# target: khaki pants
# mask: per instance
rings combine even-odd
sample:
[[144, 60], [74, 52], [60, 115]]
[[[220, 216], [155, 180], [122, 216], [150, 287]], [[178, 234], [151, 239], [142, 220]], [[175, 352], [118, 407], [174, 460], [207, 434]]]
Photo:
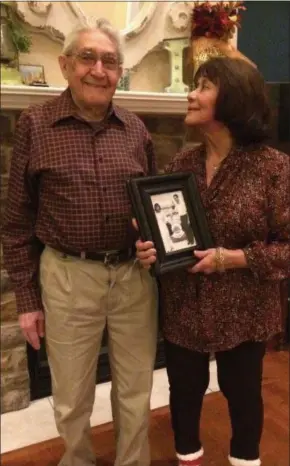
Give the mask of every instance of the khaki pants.
[[52, 387], [56, 425], [65, 445], [65, 454], [58, 466], [90, 466], [95, 464], [95, 455], [90, 436], [90, 421], [94, 400], [97, 362], [105, 323], [108, 328], [108, 346], [112, 380], [111, 398], [117, 449], [115, 466], [148, 466], [150, 462], [148, 438], [148, 428], [153, 372], [156, 351], [157, 333], [157, 293], [155, 283], [148, 272], [132, 261], [115, 267], [108, 267], [99, 262], [84, 260], [64, 255], [46, 246], [41, 258], [40, 277], [45, 314], [47, 354], [52, 378]]

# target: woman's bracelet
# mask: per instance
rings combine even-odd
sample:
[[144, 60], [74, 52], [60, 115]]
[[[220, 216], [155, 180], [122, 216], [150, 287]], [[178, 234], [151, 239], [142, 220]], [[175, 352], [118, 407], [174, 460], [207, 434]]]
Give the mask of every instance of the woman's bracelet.
[[216, 249], [215, 256], [215, 260], [216, 270], [221, 273], [225, 272], [225, 261], [224, 252], [224, 248], [220, 247], [219, 247], [217, 248]]

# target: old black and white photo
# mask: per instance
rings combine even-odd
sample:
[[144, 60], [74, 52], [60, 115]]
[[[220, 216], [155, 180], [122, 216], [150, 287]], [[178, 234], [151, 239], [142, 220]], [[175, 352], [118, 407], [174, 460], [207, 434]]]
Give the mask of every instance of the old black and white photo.
[[191, 227], [182, 191], [172, 192], [152, 195], [151, 200], [162, 239], [166, 253], [183, 250], [184, 249], [191, 248], [196, 245], [196, 242], [193, 231]]

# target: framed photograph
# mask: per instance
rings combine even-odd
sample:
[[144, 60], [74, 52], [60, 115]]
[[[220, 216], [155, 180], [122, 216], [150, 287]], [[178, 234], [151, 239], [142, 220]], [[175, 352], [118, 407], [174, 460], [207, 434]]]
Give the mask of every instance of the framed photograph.
[[127, 183], [128, 191], [132, 206], [133, 214], [137, 221], [142, 241], [153, 241], [157, 252], [157, 259], [153, 267], [154, 274], [159, 275], [177, 268], [193, 265], [197, 260], [192, 253], [194, 249], [203, 250], [214, 246], [207, 223], [206, 217], [194, 175], [190, 173], [175, 173], [146, 177], [131, 178]]
[[41, 65], [37, 65], [20, 64], [19, 69], [21, 76], [23, 84], [33, 86], [47, 87], [48, 86], [45, 80], [44, 67]]

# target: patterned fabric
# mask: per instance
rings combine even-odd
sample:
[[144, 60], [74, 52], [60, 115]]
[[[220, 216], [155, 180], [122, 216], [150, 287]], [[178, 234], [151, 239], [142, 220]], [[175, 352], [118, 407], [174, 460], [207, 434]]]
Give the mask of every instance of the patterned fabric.
[[122, 249], [133, 246], [136, 235], [131, 224], [131, 209], [126, 190], [126, 180], [133, 176], [154, 173], [156, 168], [151, 139], [143, 123], [138, 117], [124, 109], [113, 106], [104, 122], [96, 124], [90, 124], [79, 117], [68, 88], [61, 96], [41, 106], [32, 107], [21, 114], [17, 125], [10, 177], [7, 207], [4, 221], [3, 234], [4, 257], [7, 270], [16, 286], [16, 298], [19, 313], [42, 309], [38, 281], [38, 272], [39, 258], [44, 244], [59, 249], [65, 248], [77, 252], [83, 251], [90, 252], [102, 250]]
[[206, 211], [208, 223], [216, 246], [232, 249], [244, 248], [248, 262], [249, 268], [227, 270], [224, 274], [194, 275], [182, 270], [164, 275], [161, 280], [164, 332], [166, 338], [171, 342], [190, 349], [207, 352], [230, 349], [247, 340], [262, 341], [281, 330], [280, 281], [290, 276], [290, 157], [272, 148], [264, 146], [233, 149], [223, 163], [208, 188], [206, 184], [205, 151], [203, 147], [191, 151], [181, 152], [167, 168], [167, 172], [184, 171], [191, 171], [195, 173], [198, 185]]

